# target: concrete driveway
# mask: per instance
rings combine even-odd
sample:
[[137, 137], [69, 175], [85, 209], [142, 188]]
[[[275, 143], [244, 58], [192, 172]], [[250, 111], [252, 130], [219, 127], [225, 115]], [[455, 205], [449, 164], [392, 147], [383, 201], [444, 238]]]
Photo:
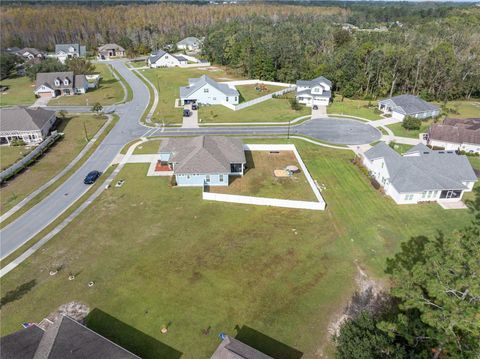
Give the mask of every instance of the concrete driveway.
[[192, 110], [192, 106], [191, 104], [188, 104], [184, 105], [184, 110], [189, 110], [191, 114], [191, 115], [187, 117], [183, 116], [182, 128], [199, 128], [198, 121], [198, 109], [196, 110]]

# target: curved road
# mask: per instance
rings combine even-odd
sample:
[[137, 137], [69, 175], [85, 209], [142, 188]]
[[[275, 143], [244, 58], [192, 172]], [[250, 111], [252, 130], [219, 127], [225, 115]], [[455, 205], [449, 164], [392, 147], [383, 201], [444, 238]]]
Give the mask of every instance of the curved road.
[[[110, 62], [132, 88], [133, 98], [131, 102], [116, 106], [115, 110], [120, 119], [96, 150], [79, 169], [53, 192], [40, 202], [0, 231], [0, 251], [2, 260], [40, 232], [78, 200], [90, 187], [83, 184], [83, 180], [87, 173], [93, 169], [104, 172], [125, 144], [144, 135], [153, 136], [186, 136], [206, 134], [219, 135], [287, 135], [288, 126], [259, 126], [203, 127], [196, 129], [168, 128], [164, 129], [147, 127], [138, 122], [149, 103], [149, 91], [142, 81], [120, 61]], [[344, 119], [327, 118], [329, 119], [313, 119], [298, 125], [291, 125], [290, 130], [290, 135], [301, 135], [327, 142], [341, 144], [359, 144], [368, 143], [378, 140], [382, 134], [375, 128], [359, 121]]]

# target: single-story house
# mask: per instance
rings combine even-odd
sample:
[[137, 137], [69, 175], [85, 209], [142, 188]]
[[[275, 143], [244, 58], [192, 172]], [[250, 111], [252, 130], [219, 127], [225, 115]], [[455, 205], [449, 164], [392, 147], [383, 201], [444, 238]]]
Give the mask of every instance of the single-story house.
[[79, 44], [56, 44], [55, 47], [55, 54], [52, 56], [56, 58], [62, 63], [65, 63], [66, 60], [70, 58], [83, 57], [87, 56], [86, 55], [86, 46], [83, 46]]
[[100, 46], [98, 49], [98, 53], [97, 58], [100, 60], [107, 60], [113, 57], [114, 58], [124, 57], [125, 55], [125, 49], [119, 45], [115, 44], [107, 44]]
[[62, 316], [44, 329], [34, 324], [18, 331], [0, 338], [1, 358], [13, 358], [32, 359], [36, 358], [49, 359], [76, 359], [80, 358], [99, 359], [137, 359], [141, 358], [130, 352], [94, 331], [88, 328], [77, 321], [67, 316]]
[[70, 71], [67, 72], [37, 73], [36, 80], [36, 84], [34, 92], [37, 97], [50, 97], [54, 98], [63, 95], [85, 94], [88, 89], [88, 82], [85, 75], [75, 75]]
[[195, 37], [188, 37], [176, 43], [176, 45], [178, 49], [182, 49], [192, 51], [199, 50], [202, 44], [201, 40]]
[[21, 57], [27, 60], [41, 59], [45, 59], [46, 53], [38, 50], [34, 48], [24, 48], [17, 51], [16, 54]]
[[164, 166], [168, 165], [173, 171], [178, 186], [228, 186], [230, 176], [243, 176], [246, 160], [242, 142], [238, 139], [229, 137], [213, 136], [200, 136], [191, 138], [170, 138], [162, 141], [159, 151], [160, 157], [160, 164]]
[[406, 116], [422, 119], [440, 116], [440, 109], [438, 106], [431, 104], [416, 96], [408, 94], [404, 94], [379, 101], [379, 110], [386, 114], [390, 114], [394, 119], [403, 120]]
[[320, 76], [312, 80], [298, 80], [296, 83], [296, 97], [298, 102], [307, 105], [309, 108], [315, 105], [320, 106], [326, 106], [330, 103], [332, 82], [324, 77]]
[[227, 335], [224, 335], [223, 340], [217, 348], [211, 357], [211, 359], [273, 359], [273, 358], [246, 344], [238, 340]]
[[189, 85], [185, 87], [180, 87], [180, 100], [182, 105], [190, 103], [209, 104], [213, 104], [211, 105], [228, 103], [234, 105], [239, 104], [239, 92], [233, 87], [231, 87], [226, 84], [222, 84], [215, 81], [206, 75], [203, 75], [199, 78], [189, 78]]
[[56, 120], [56, 115], [55, 111], [47, 110], [43, 108], [14, 107], [10, 108], [0, 109], [0, 144], [11, 144], [11, 140], [21, 140], [27, 144], [37, 144], [43, 141], [48, 135]]
[[446, 150], [464, 151], [470, 153], [480, 153], [480, 118], [457, 119], [451, 118], [447, 118], [440, 124], [432, 124], [428, 132], [428, 144], [433, 147], [440, 147]]
[[458, 155], [453, 151], [441, 151], [433, 150], [422, 144], [417, 144], [402, 156], [382, 141], [364, 153], [363, 162], [370, 173], [383, 188], [386, 194], [390, 196], [397, 204], [413, 204], [428, 201], [440, 202], [444, 201], [453, 202], [461, 200], [464, 192], [472, 191], [474, 184], [478, 179], [467, 157], [462, 155]]
[[183, 65], [187, 65], [188, 61], [185, 57], [178, 55], [172, 55], [162, 50], [158, 50], [156, 53], [152, 54], [148, 57], [147, 62], [148, 66], [152, 68], [169, 67], [177, 67]]

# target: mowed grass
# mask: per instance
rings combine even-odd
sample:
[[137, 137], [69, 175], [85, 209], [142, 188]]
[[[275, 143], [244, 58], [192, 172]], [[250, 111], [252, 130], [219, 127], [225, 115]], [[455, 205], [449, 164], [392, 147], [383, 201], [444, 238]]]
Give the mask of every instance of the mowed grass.
[[88, 90], [86, 94], [67, 96], [62, 96], [49, 101], [49, 105], [86, 105], [91, 106], [98, 102], [102, 105], [110, 105], [118, 102], [122, 100], [124, 96], [124, 91], [119, 81], [115, 79], [107, 64], [95, 64], [95, 72], [100, 74], [101, 78], [97, 88]]
[[313, 201], [317, 200], [303, 172], [296, 173], [289, 177], [275, 177], [274, 170], [283, 170], [289, 165], [300, 167], [293, 152], [289, 151], [284, 151], [276, 153], [272, 153], [267, 151], [246, 151], [247, 169], [243, 177], [238, 177], [231, 176], [229, 187], [210, 187], [210, 192], [238, 195], [261, 197], [296, 200]]
[[161, 140], [150, 140], [148, 141], [143, 143], [137, 146], [134, 151], [133, 154], [155, 154], [159, 152], [159, 148], [160, 146]]
[[8, 78], [0, 81], [0, 87], [5, 86], [9, 88], [4, 92], [0, 93], [0, 106], [25, 105], [27, 106], [33, 104], [35, 100], [34, 89], [34, 82], [31, 81], [29, 77], [26, 76], [22, 77]]
[[286, 87], [277, 86], [265, 85], [265, 88], [262, 90], [256, 90], [261, 87], [255, 85], [240, 85], [235, 87], [240, 94], [240, 103], [249, 101], [281, 90]]
[[327, 114], [340, 114], [352, 116], [361, 117], [370, 120], [376, 120], [381, 119], [380, 114], [376, 113], [376, 106], [378, 102], [376, 101], [359, 100], [344, 98], [343, 99], [339, 96], [334, 98], [333, 102], [327, 107]]
[[5, 183], [0, 189], [0, 211], [2, 214], [10, 209], [24, 198], [53, 177], [73, 160], [87, 143], [85, 139], [85, 127], [90, 140], [105, 122], [105, 119], [98, 118], [93, 115], [68, 115], [65, 120], [60, 120], [57, 126], [58, 132], [64, 132], [64, 137], [56, 142], [49, 150], [34, 163], [21, 173]]
[[[433, 235], [440, 231], [450, 232], [467, 224], [471, 219], [468, 210], [446, 211], [434, 204], [399, 206], [373, 189], [366, 177], [351, 162], [352, 152], [318, 147], [305, 142], [294, 142], [313, 177], [327, 187], [322, 193], [328, 206], [326, 211], [296, 210], [202, 201], [200, 188], [170, 188], [168, 178], [146, 177], [148, 164], [128, 164], [118, 176], [126, 180], [124, 187], [108, 189], [65, 229], [25, 262], [2, 279], [1, 293], [2, 297], [1, 327], [3, 335], [19, 330], [23, 321], [39, 321], [62, 304], [74, 300], [82, 301], [103, 314], [102, 321], [91, 319], [87, 324], [144, 358], [176, 358], [180, 352], [183, 358], [209, 358], [219, 343], [218, 334], [223, 332], [236, 336], [236, 328], [251, 328], [300, 351], [303, 359], [314, 358], [325, 351], [328, 324], [353, 292], [357, 264], [375, 278], [382, 279], [385, 259], [397, 251], [401, 242], [420, 234]], [[49, 269], [63, 266], [56, 276], [48, 275]], [[169, 325], [168, 335], [159, 333], [163, 325]], [[76, 273], [75, 281], [68, 281], [68, 273]], [[88, 281], [95, 281], [95, 287], [87, 287]], [[268, 353], [272, 348], [259, 347]]]
[[2, 170], [10, 166], [22, 158], [30, 152], [32, 148], [25, 146], [11, 146], [5, 145], [0, 147], [0, 166]]

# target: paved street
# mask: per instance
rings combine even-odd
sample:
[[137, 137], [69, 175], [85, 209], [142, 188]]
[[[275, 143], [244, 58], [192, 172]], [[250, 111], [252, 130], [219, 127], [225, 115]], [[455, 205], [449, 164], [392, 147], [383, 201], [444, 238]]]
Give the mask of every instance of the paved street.
[[[187, 136], [204, 134], [253, 136], [258, 135], [287, 135], [288, 131], [292, 135], [301, 135], [335, 144], [359, 144], [368, 143], [380, 139], [381, 133], [375, 128], [362, 122], [343, 118], [314, 119], [306, 121], [299, 125], [285, 126], [230, 126], [193, 128], [147, 128], [138, 122], [149, 102], [149, 92], [143, 82], [128, 69], [122, 61], [113, 61], [112, 65], [130, 85], [133, 91], [133, 100], [129, 103], [111, 106], [107, 111], [114, 110], [119, 115], [120, 119], [89, 159], [68, 179], [42, 201], [0, 231], [0, 245], [1, 259], [6, 257], [41, 231], [72, 205], [90, 188], [83, 184], [83, 179], [89, 171], [94, 170], [105, 171], [125, 144], [137, 138], [144, 136]], [[80, 112], [89, 111], [87, 107], [73, 106], [65, 109]]]

